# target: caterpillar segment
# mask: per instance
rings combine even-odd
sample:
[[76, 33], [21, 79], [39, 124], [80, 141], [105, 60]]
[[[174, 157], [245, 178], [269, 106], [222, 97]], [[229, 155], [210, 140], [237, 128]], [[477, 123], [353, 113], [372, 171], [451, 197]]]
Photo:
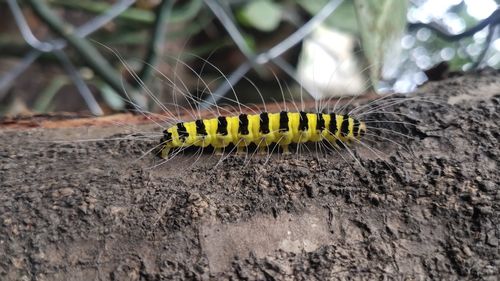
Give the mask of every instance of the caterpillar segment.
[[170, 127], [163, 131], [163, 136], [160, 142], [160, 157], [167, 159], [171, 149], [193, 147], [205, 147], [210, 146], [220, 151], [230, 145], [236, 146], [238, 152], [242, 152], [253, 143], [258, 149], [263, 150], [274, 144], [279, 145], [284, 153], [289, 153], [288, 145], [293, 144], [327, 141], [334, 144], [338, 141], [347, 144], [362, 137], [366, 132], [366, 124], [350, 116], [332, 113], [328, 114], [322, 113], [292, 112], [283, 111], [278, 113], [263, 112], [259, 114], [241, 114], [237, 116], [221, 116], [210, 119], [203, 119], [187, 122], [182, 122]]

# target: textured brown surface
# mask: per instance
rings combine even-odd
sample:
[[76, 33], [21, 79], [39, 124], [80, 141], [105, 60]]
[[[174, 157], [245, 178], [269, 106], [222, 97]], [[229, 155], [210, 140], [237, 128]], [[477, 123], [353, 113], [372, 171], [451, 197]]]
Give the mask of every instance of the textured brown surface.
[[194, 279], [275, 280], [376, 279], [384, 277], [400, 279], [460, 279], [497, 280], [500, 266], [499, 241], [500, 236], [499, 147], [500, 78], [497, 72], [488, 72], [431, 83], [420, 89], [418, 95], [433, 96], [454, 104], [410, 100], [390, 110], [406, 114], [390, 117], [416, 125], [386, 124], [389, 128], [410, 135], [411, 139], [381, 134], [405, 145], [405, 150], [386, 140], [372, 145], [380, 151], [381, 160], [360, 145], [354, 149], [362, 167], [343, 151], [345, 161], [337, 154], [316, 156], [306, 152], [288, 157], [275, 155], [265, 164], [264, 156], [256, 156], [246, 163], [241, 156], [230, 157], [214, 168], [217, 158], [204, 155], [193, 165], [193, 157], [184, 156], [154, 169], [146, 169], [156, 163], [149, 155], [135, 162], [144, 152], [156, 144], [158, 137], [149, 142], [137, 137], [120, 140], [125, 134], [141, 131], [158, 132], [153, 126], [125, 127], [121, 126], [18, 130], [2, 129], [0, 137], [0, 280], [190, 280]]

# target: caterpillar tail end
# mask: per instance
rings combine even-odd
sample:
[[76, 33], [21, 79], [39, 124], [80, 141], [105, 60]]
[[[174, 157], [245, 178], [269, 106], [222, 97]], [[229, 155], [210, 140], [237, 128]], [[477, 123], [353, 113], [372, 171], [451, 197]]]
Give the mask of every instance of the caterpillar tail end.
[[165, 146], [161, 149], [160, 154], [159, 154], [162, 159], [167, 159], [169, 155], [169, 153], [171, 149], [169, 146]]

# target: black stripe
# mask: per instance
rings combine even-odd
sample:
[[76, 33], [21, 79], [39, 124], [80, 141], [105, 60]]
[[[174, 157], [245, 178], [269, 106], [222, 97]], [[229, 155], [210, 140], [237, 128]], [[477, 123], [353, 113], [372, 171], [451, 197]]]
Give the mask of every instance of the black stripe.
[[288, 115], [289, 114], [285, 111], [281, 111], [280, 113], [279, 126], [279, 132], [286, 132], [289, 130], [288, 125], [289, 120]]
[[226, 119], [227, 118], [223, 116], [219, 116], [218, 119], [218, 124], [216, 133], [220, 134], [224, 136], [228, 135], [228, 129], [227, 131], [228, 124]]
[[317, 113], [317, 117], [316, 130], [322, 132], [325, 128], [325, 121], [323, 117], [323, 114], [321, 113]]
[[360, 124], [359, 120], [355, 119], [354, 118], [353, 132], [356, 137], [359, 136], [359, 128]]
[[270, 133], [269, 126], [269, 120], [268, 113], [266, 112], [262, 112], [260, 115], [260, 127], [259, 131], [264, 134], [266, 134]]
[[332, 113], [331, 112], [330, 117], [329, 130], [331, 134], [335, 135], [337, 131], [337, 127], [336, 114]]
[[166, 130], [164, 130], [163, 133], [164, 134], [160, 141], [161, 144], [169, 142], [172, 140], [172, 134]]
[[349, 116], [347, 115], [343, 115], [343, 120], [341, 126], [341, 135], [344, 137], [348, 135], [349, 131]]
[[202, 122], [204, 121], [199, 119], [195, 121], [196, 127], [196, 134], [199, 136], [206, 136], [207, 134], [204, 122]]
[[249, 133], [249, 125], [248, 116], [245, 114], [240, 114], [239, 117], [239, 125], [238, 132], [242, 135], [248, 135]]
[[307, 131], [308, 129], [308, 120], [307, 113], [306, 113], [302, 111], [299, 112], [300, 116], [299, 121], [299, 125], [298, 130], [301, 131]]
[[180, 141], [182, 141], [182, 142], [188, 137], [188, 133], [183, 123], [181, 122], [182, 123], [177, 123], [177, 130], [179, 137]]

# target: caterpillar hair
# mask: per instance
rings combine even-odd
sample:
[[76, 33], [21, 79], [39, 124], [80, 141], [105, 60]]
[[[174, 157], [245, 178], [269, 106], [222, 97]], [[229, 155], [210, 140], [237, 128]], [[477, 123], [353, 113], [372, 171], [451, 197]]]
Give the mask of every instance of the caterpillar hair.
[[[407, 138], [413, 137], [381, 124], [416, 126], [414, 121], [392, 121], [369, 117], [379, 113], [389, 113], [395, 115], [405, 115], [404, 113], [390, 112], [386, 110], [409, 100], [426, 101], [426, 98], [412, 97], [395, 97], [391, 95], [373, 98], [366, 103], [353, 108], [353, 101], [358, 101], [354, 96], [339, 109], [337, 108], [342, 98], [337, 99], [332, 110], [325, 110], [325, 106], [333, 104], [331, 100], [315, 100], [315, 106], [306, 109], [301, 86], [300, 106], [294, 103], [289, 89], [290, 99], [285, 99], [285, 93], [279, 80], [275, 75], [285, 107], [267, 111], [265, 99], [260, 91], [251, 80], [244, 77], [256, 90], [261, 99], [264, 109], [255, 110], [240, 101], [230, 82], [218, 68], [203, 58], [197, 57], [218, 71], [233, 92], [235, 98], [224, 97], [221, 99], [237, 105], [238, 110], [232, 110], [227, 106], [221, 106], [209, 89], [212, 82], [206, 82], [197, 72], [184, 62], [174, 57], [177, 63], [189, 69], [204, 86], [203, 93], [209, 92], [203, 103], [190, 94], [189, 89], [173, 70], [173, 80], [151, 65], [155, 73], [171, 87], [173, 95], [173, 102], [163, 102], [143, 84], [133, 70], [115, 50], [105, 47], [114, 53], [134, 79], [138, 79], [148, 97], [162, 109], [163, 113], [160, 121], [149, 113], [135, 106], [130, 97], [128, 101], [137, 111], [153, 121], [161, 128], [153, 135], [162, 135], [156, 139], [157, 145], [147, 152], [154, 152], [163, 159], [156, 167], [172, 160], [182, 152], [192, 148], [201, 153], [207, 148], [213, 149], [216, 154], [223, 155], [229, 147], [228, 154], [244, 154], [248, 156], [251, 148], [262, 152], [267, 151], [269, 157], [276, 147], [284, 154], [290, 154], [290, 145], [297, 146], [297, 150], [302, 145], [315, 144], [317, 148], [327, 147], [326, 151], [334, 151], [340, 153], [339, 147], [343, 147], [359, 163], [351, 149], [351, 144], [360, 144], [381, 159], [381, 151], [367, 145], [367, 141], [377, 140], [391, 142], [402, 148], [401, 143], [394, 140], [390, 135]], [[176, 93], [181, 95], [189, 109], [183, 106], [175, 100]], [[207, 106], [212, 116], [202, 118], [202, 108]], [[295, 110], [288, 110], [286, 101], [291, 101]], [[187, 114], [180, 114], [181, 110], [188, 113], [189, 118], [185, 118]], [[221, 157], [219, 164], [225, 158]]]

